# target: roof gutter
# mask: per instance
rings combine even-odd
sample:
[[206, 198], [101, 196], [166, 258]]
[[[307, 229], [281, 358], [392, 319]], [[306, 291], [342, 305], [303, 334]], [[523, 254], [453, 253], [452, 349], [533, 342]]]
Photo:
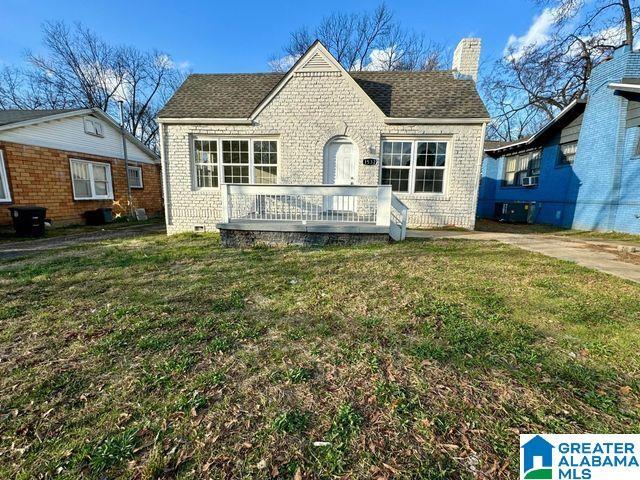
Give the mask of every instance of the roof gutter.
[[501, 151], [505, 151], [511, 149], [511, 148], [520, 146], [529, 143], [529, 139], [525, 140], [524, 140], [517, 142], [508, 144], [508, 145], [503, 146], [491, 149], [486, 149], [484, 150], [487, 154], [500, 152]]
[[13, 129], [27, 126], [39, 123], [62, 119], [69, 117], [85, 114], [90, 114], [94, 111], [91, 109], [79, 109], [67, 112], [34, 118], [28, 120], [24, 120], [19, 122], [15, 122], [7, 124], [0, 126], [0, 131], [9, 130]]
[[160, 118], [160, 117], [155, 120], [160, 124], [187, 124], [230, 125], [252, 125], [253, 121], [249, 118], [200, 118], [202, 117], [194, 118]]
[[420, 124], [432, 125], [437, 124], [482, 124], [487, 123], [491, 120], [488, 118], [414, 118], [392, 117], [387, 117], [383, 120], [386, 124], [395, 125]]
[[611, 83], [607, 86], [614, 90], [622, 91], [626, 92], [635, 93], [640, 93], [640, 84], [620, 83]]

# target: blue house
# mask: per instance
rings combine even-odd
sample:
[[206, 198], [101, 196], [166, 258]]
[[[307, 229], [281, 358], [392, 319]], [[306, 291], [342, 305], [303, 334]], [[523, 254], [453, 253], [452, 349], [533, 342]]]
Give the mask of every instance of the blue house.
[[481, 178], [477, 215], [482, 218], [498, 218], [548, 224], [577, 229], [640, 233], [640, 52], [634, 52], [626, 45], [617, 49], [611, 58], [594, 69], [588, 84], [588, 98], [574, 101], [555, 118], [532, 136], [512, 143], [486, 146]]

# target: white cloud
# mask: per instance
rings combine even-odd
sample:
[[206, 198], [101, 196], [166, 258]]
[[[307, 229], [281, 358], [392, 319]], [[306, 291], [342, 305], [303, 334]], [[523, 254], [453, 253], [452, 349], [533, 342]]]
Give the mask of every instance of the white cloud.
[[551, 29], [556, 21], [558, 13], [557, 9], [545, 8], [541, 14], [534, 17], [533, 22], [526, 33], [520, 37], [513, 34], [509, 37], [504, 53], [514, 58], [520, 58], [527, 48], [543, 45], [549, 41]]
[[285, 56], [271, 60], [268, 63], [269, 68], [274, 71], [279, 72], [285, 72], [289, 70], [295, 63], [300, 57], [296, 55], [285, 55]]
[[[600, 38], [602, 39], [604, 43], [611, 45], [622, 45], [626, 39], [626, 33], [624, 25], [620, 25], [618, 26], [614, 26], [600, 31], [594, 34], [593, 37]], [[633, 48], [637, 50], [640, 46], [640, 38], [635, 35]], [[635, 29], [640, 21], [640, 17], [633, 18], [634, 27]]]
[[174, 62], [168, 55], [164, 54], [159, 54], [155, 59], [156, 64], [160, 67], [171, 69], [175, 68], [180, 71], [186, 71], [190, 69], [192, 65], [192, 62], [186, 61]]
[[402, 51], [397, 50], [396, 46], [391, 46], [384, 49], [373, 49], [369, 56], [369, 61], [364, 68], [364, 70], [374, 71], [387, 70], [392, 70], [398, 67], [400, 62], [400, 58], [402, 54]]
[[177, 69], [181, 71], [186, 71], [191, 69], [192, 65], [192, 64], [190, 61], [186, 60], [185, 61], [181, 61], [176, 64]]

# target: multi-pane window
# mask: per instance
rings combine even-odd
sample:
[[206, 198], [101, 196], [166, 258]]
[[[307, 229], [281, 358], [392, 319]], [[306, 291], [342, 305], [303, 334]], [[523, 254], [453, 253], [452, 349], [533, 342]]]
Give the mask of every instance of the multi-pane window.
[[444, 174], [446, 158], [446, 150], [447, 146], [446, 142], [417, 142], [416, 168], [414, 192], [432, 192], [439, 193], [443, 192], [444, 182]]
[[194, 143], [195, 161], [194, 159], [195, 184], [196, 188], [209, 187], [218, 187], [220, 183], [249, 184], [247, 183], [270, 184], [277, 184], [278, 144], [277, 140], [247, 139], [195, 139]]
[[254, 183], [261, 184], [273, 184], [277, 183], [277, 141], [265, 141], [259, 140], [253, 142]]
[[528, 176], [539, 176], [541, 167], [541, 150], [537, 150], [532, 152], [530, 157], [528, 169]]
[[569, 142], [560, 145], [559, 147], [558, 164], [562, 165], [566, 165], [573, 164], [576, 155], [577, 149], [577, 142]]
[[131, 188], [143, 188], [142, 177], [142, 167], [128, 167], [128, 172], [129, 184]]
[[6, 166], [4, 162], [3, 150], [0, 150], [0, 202], [4, 202], [11, 201], [10, 191], [9, 186], [7, 173]]
[[382, 148], [382, 159], [381, 163], [382, 169], [382, 173], [381, 183], [384, 185], [391, 185], [394, 192], [409, 192], [409, 181], [412, 159], [412, 142], [398, 141], [384, 141]]
[[110, 165], [105, 163], [90, 162], [81, 160], [70, 160], [70, 166], [71, 170], [74, 199], [78, 200], [93, 199], [109, 199], [113, 198], [112, 191], [111, 174]]
[[437, 141], [384, 141], [382, 145], [381, 176], [381, 184], [391, 185], [394, 192], [417, 193], [444, 193], [445, 172], [447, 152], [447, 142]]
[[195, 156], [195, 166], [196, 186], [200, 188], [205, 187], [216, 187], [219, 185], [218, 168], [218, 142], [215, 140], [195, 140], [194, 144]]
[[507, 186], [520, 186], [522, 183], [522, 178], [528, 176], [540, 176], [541, 160], [541, 150], [536, 150], [536, 151], [512, 155], [505, 157], [505, 165], [502, 185]]
[[222, 140], [222, 158], [224, 177], [225, 183], [249, 183], [249, 140]]

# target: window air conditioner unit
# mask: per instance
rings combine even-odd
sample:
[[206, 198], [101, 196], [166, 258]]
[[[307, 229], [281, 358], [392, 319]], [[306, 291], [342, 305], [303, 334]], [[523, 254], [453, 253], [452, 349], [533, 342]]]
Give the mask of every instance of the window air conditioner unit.
[[521, 182], [522, 186], [529, 187], [538, 185], [539, 181], [539, 177], [537, 176], [529, 176], [527, 177], [523, 177]]

